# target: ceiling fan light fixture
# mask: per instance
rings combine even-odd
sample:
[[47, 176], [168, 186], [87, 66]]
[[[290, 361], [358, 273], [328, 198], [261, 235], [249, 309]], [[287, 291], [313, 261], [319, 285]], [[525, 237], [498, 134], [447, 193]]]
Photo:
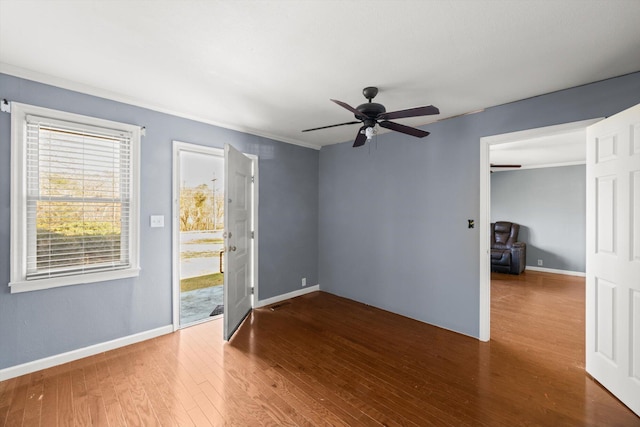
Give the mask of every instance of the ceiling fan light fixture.
[[367, 127], [364, 132], [366, 137], [367, 137], [367, 140], [371, 140], [371, 139], [376, 132], [375, 128], [373, 127]]

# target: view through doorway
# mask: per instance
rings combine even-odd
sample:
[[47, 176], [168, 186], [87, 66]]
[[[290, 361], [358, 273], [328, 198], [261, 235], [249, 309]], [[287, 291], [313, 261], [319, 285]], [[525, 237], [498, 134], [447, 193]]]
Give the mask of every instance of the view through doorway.
[[224, 251], [223, 229], [224, 225], [224, 157], [222, 150], [202, 148], [198, 149], [185, 145], [178, 148], [177, 157], [177, 216], [179, 231], [179, 258], [175, 267], [178, 271], [179, 287], [179, 328], [220, 317], [224, 314], [223, 295], [224, 273], [223, 255]]
[[[491, 220], [491, 188], [490, 167], [492, 162], [513, 164], [525, 164], [533, 154], [531, 148], [534, 144], [530, 144], [528, 150], [522, 150], [521, 154], [524, 161], [511, 161], [512, 159], [503, 162], [504, 158], [499, 159], [490, 153], [498, 146], [516, 145], [526, 141], [543, 145], [555, 137], [562, 138], [573, 133], [581, 133], [586, 147], [586, 127], [602, 119], [598, 118], [532, 129], [484, 137], [480, 141], [480, 218], [479, 222], [480, 242], [480, 317], [479, 340], [484, 341], [490, 341], [490, 285], [491, 281], [490, 260], [490, 233], [489, 228]], [[567, 160], [558, 158], [553, 161], [546, 161], [547, 165], [559, 166]], [[559, 155], [557, 148], [549, 151], [554, 155]]]

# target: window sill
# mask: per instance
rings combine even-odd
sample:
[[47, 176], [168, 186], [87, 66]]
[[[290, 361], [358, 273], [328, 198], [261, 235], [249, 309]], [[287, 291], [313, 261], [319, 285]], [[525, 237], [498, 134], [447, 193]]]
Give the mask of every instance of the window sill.
[[27, 281], [15, 281], [9, 283], [11, 293], [17, 293], [41, 290], [67, 286], [107, 281], [135, 277], [139, 276], [140, 268], [131, 268], [123, 270], [102, 272], [73, 276], [60, 277]]

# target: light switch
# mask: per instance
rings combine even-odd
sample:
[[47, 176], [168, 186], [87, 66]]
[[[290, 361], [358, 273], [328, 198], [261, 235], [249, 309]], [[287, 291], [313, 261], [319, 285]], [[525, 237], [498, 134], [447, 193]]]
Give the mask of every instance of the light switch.
[[164, 227], [164, 216], [162, 215], [151, 215], [150, 218], [150, 225], [152, 228], [155, 227]]

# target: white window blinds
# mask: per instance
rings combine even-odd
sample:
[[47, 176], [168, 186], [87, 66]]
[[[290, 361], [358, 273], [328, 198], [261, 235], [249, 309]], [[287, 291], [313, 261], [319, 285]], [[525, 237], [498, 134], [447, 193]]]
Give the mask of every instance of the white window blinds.
[[131, 188], [132, 169], [131, 164], [131, 133], [31, 115], [26, 115], [26, 276], [28, 280], [131, 268], [130, 252]]

